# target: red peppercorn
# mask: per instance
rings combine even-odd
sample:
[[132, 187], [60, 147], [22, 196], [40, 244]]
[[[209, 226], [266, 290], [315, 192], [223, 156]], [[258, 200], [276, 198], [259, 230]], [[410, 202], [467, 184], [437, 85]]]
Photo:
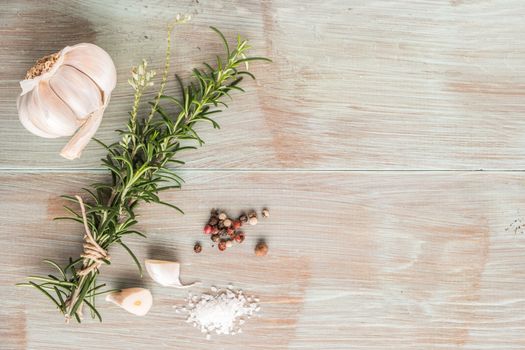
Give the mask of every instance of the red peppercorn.
[[234, 238], [236, 242], [241, 243], [243, 242], [245, 238], [245, 234], [243, 232], [239, 232], [235, 237], [236, 238]]
[[228, 228], [226, 232], [227, 232], [228, 236], [231, 238], [233, 238], [235, 234], [235, 232], [233, 228]]
[[241, 221], [239, 220], [234, 220], [232, 224], [233, 228], [236, 229], [240, 228], [242, 225]]
[[220, 251], [224, 251], [226, 248], [226, 241], [222, 240], [218, 243], [218, 248]]
[[207, 234], [211, 234], [213, 230], [213, 227], [210, 225], [205, 225], [204, 229], [204, 233]]

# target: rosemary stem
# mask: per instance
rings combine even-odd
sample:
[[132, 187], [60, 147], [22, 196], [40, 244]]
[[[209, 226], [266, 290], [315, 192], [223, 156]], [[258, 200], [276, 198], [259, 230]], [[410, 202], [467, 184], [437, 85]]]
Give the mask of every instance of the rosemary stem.
[[[133, 70], [130, 82], [135, 91], [133, 103], [126, 130], [120, 132], [122, 140], [108, 146], [99, 141], [109, 152], [102, 162], [111, 174], [111, 183], [93, 183], [92, 190], [86, 189], [92, 200], [84, 205], [81, 196], [75, 200], [81, 205], [81, 214], [71, 209], [73, 215], [70, 219], [83, 223], [87, 239], [82, 257], [74, 261], [70, 258], [69, 264], [62, 268], [56, 263], [49, 261], [60, 273], [61, 279], [51, 275], [61, 289], [53, 288], [58, 296], [54, 297], [48, 292], [50, 282], [39, 277], [32, 277], [41, 284], [31, 281], [27, 284], [37, 289], [51, 299], [68, 320], [73, 316], [79, 320], [84, 302], [90, 307], [92, 314], [100, 319], [100, 314], [95, 310], [94, 296], [103, 293], [98, 289], [105, 285], [96, 285], [99, 268], [103, 263], [109, 264], [108, 250], [115, 243], [121, 244], [131, 256], [141, 273], [143, 269], [137, 258], [122, 240], [127, 235], [134, 234], [145, 235], [135, 229], [136, 221], [135, 208], [140, 202], [157, 203], [180, 209], [171, 204], [163, 202], [158, 195], [161, 190], [181, 186], [183, 179], [169, 166], [170, 162], [184, 163], [174, 159], [179, 151], [196, 147], [181, 146], [189, 140], [200, 146], [203, 142], [193, 126], [201, 121], [211, 122], [218, 129], [218, 125], [209, 115], [220, 111], [217, 107], [222, 104], [227, 107], [222, 100], [232, 90], [243, 90], [237, 86], [244, 74], [253, 77], [250, 73], [238, 69], [239, 65], [250, 60], [260, 60], [264, 58], [246, 58], [244, 52], [249, 48], [246, 41], [238, 39], [236, 48], [231, 51], [223, 35], [217, 29], [211, 28], [220, 35], [227, 51], [227, 61], [218, 60], [217, 69], [205, 64], [206, 69], [194, 69], [193, 76], [199, 83], [183, 86], [181, 80], [177, 78], [181, 86], [181, 97], [163, 96], [168, 75], [170, 44], [169, 38], [163, 75], [160, 88], [153, 102], [151, 113], [138, 119], [139, 104], [146, 87], [151, 86], [154, 72], [147, 69], [146, 61]], [[159, 102], [163, 97], [175, 104], [180, 111], [172, 115], [168, 114]], [[66, 196], [70, 201], [76, 198]]]

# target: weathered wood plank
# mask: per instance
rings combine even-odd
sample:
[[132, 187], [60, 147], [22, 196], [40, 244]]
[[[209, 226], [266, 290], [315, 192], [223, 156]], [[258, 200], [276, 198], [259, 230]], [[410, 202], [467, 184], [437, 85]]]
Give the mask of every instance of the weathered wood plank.
[[[80, 250], [81, 228], [76, 225], [49, 221], [53, 217], [62, 214], [58, 194], [71, 193], [97, 177], [85, 174], [1, 175], [0, 180], [0, 217], [2, 224], [0, 267], [1, 332], [4, 349], [60, 349], [83, 348], [88, 344], [97, 349], [185, 348], [268, 349], [523, 349], [525, 326], [525, 235], [508, 227], [517, 219], [523, 219], [525, 191], [523, 174], [501, 173], [431, 173], [263, 172], [222, 172], [196, 171], [183, 173], [188, 182], [183, 190], [167, 193], [164, 198], [183, 207], [187, 215], [181, 216], [164, 207], [148, 206], [141, 210], [141, 226], [149, 235], [148, 241], [130, 238], [129, 243], [142, 259], [148, 257], [178, 259], [183, 263], [182, 278], [186, 281], [200, 280], [204, 283], [195, 292], [215, 285], [222, 286], [232, 283], [261, 298], [262, 313], [260, 318], [246, 322], [243, 334], [233, 337], [214, 337], [210, 342], [173, 312], [172, 305], [180, 302], [186, 292], [155, 286], [148, 276], [140, 279], [129, 256], [119, 249], [111, 250], [113, 265], [103, 269], [102, 279], [118, 287], [145, 286], [152, 289], [156, 302], [146, 318], [132, 317], [116, 307], [99, 302], [105, 322], [65, 326], [53, 307], [34, 291], [13, 287], [26, 276], [50, 271], [39, 262], [43, 258], [63, 259]], [[204, 239], [204, 252], [196, 256], [191, 249], [195, 240], [206, 238], [199, 232], [212, 206], [230, 209], [233, 214], [242, 209], [270, 207], [271, 217], [257, 226], [247, 228], [247, 242], [223, 253], [210, 248]], [[256, 258], [251, 250], [260, 236], [267, 239], [271, 251], [266, 258]]]
[[[94, 42], [108, 50], [117, 64], [119, 82], [98, 135], [103, 140], [114, 140], [113, 130], [123, 125], [131, 102], [131, 92], [126, 83], [130, 67], [144, 57], [152, 59], [154, 65], [161, 67], [166, 22], [178, 12], [195, 12], [193, 23], [178, 30], [173, 66], [176, 72], [186, 75], [191, 67], [221, 52], [218, 42], [207, 25], [219, 26], [231, 39], [237, 31], [251, 39], [256, 53], [266, 55], [276, 62], [271, 65], [254, 65], [253, 70], [260, 78], [258, 83], [247, 83], [248, 94], [236, 97], [231, 109], [220, 118], [224, 128], [221, 134], [205, 129], [206, 151], [188, 154], [189, 166], [193, 168], [238, 169], [525, 169], [524, 111], [525, 61], [525, 6], [521, 0], [497, 1], [478, 0], [466, 1], [261, 1], [147, 1], [47, 1], [20, 0], [0, 3], [0, 77], [1, 149], [0, 168], [94, 168], [103, 152], [92, 144], [81, 160], [72, 163], [59, 159], [57, 153], [66, 140], [45, 141], [26, 133], [17, 120], [15, 102], [19, 89], [18, 81], [34, 60], [66, 45], [84, 41]], [[176, 93], [172, 83], [169, 92]]]
[[[320, 2], [280, 1], [123, 1], [42, 1], [20, 0], [0, 3], [0, 130], [0, 217], [2, 221], [0, 265], [0, 349], [84, 349], [89, 342], [96, 349], [136, 348], [319, 349], [523, 349], [525, 328], [525, 237], [514, 220], [523, 218], [523, 173], [342, 172], [252, 171], [288, 169], [524, 169], [525, 141], [521, 134], [525, 61], [524, 6], [521, 1], [328, 1]], [[215, 337], [210, 343], [173, 313], [171, 305], [180, 302], [185, 293], [156, 286], [146, 277], [140, 280], [128, 255], [117, 249], [113, 251], [113, 266], [103, 270], [103, 277], [113, 286], [143, 285], [154, 290], [155, 306], [146, 318], [134, 318], [100, 300], [105, 324], [66, 325], [39, 294], [12, 286], [26, 275], [49, 272], [40, 262], [44, 257], [59, 259], [79, 253], [80, 227], [50, 220], [61, 213], [58, 194], [71, 193], [100, 175], [81, 173], [7, 174], [5, 169], [95, 169], [102, 151], [91, 145], [80, 162], [65, 162], [57, 154], [65, 140], [46, 141], [32, 136], [18, 124], [15, 104], [19, 79], [36, 58], [83, 40], [96, 43], [108, 50], [117, 64], [119, 81], [98, 136], [107, 141], [114, 137], [112, 130], [122, 126], [132, 97], [126, 83], [129, 68], [144, 56], [161, 67], [165, 23], [178, 12], [193, 12], [196, 20], [178, 30], [173, 67], [185, 77], [190, 68], [222, 51], [208, 25], [216, 25], [231, 39], [237, 31], [251, 39], [257, 54], [270, 56], [276, 62], [269, 66], [252, 66], [259, 82], [247, 82], [248, 92], [231, 103], [232, 108], [221, 117], [223, 131], [202, 130], [206, 149], [187, 154], [188, 165], [183, 172], [188, 181], [183, 191], [167, 194], [165, 199], [181, 205], [188, 215], [180, 216], [163, 207], [144, 207], [140, 223], [150, 235], [149, 241], [129, 240], [140, 256], [182, 260], [184, 280], [202, 279], [202, 290], [212, 285], [233, 284], [259, 296], [263, 303], [262, 318], [246, 323], [245, 334], [234, 337]], [[223, 255], [207, 246], [198, 257], [191, 248], [212, 205], [234, 210], [270, 206], [272, 218], [249, 231], [247, 243]], [[257, 260], [250, 250], [260, 236], [270, 241], [270, 256]], [[215, 169], [253, 170], [245, 172], [209, 171]]]

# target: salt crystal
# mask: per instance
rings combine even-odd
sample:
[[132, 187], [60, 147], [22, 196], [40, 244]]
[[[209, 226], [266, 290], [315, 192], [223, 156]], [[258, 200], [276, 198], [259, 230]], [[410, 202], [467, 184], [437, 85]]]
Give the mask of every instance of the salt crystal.
[[215, 286], [211, 287], [212, 294], [203, 294], [199, 296], [188, 296], [186, 307], [180, 307], [176, 309], [188, 315], [186, 321], [207, 334], [206, 338], [209, 339], [212, 332], [219, 334], [236, 334], [242, 332], [241, 325], [245, 323], [243, 317], [250, 318], [252, 315], [260, 310], [258, 303], [254, 302], [254, 297], [248, 297], [244, 296], [241, 290], [236, 290], [230, 285], [227, 289], [221, 290]]

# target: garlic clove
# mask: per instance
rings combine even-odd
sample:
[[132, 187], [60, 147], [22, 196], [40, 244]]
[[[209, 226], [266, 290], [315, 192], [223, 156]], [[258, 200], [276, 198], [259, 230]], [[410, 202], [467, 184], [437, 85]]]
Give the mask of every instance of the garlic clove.
[[112, 59], [104, 50], [95, 45], [87, 43], [82, 43], [74, 46], [69, 50], [64, 53], [64, 64], [74, 67], [88, 76], [92, 78], [95, 83], [104, 91], [104, 101], [105, 104], [116, 84], [117, 76]]
[[106, 301], [111, 302], [119, 306], [125, 310], [131, 313], [139, 316], [143, 316], [147, 314], [151, 307], [153, 301], [151, 292], [147, 289], [141, 288], [127, 288], [129, 289], [124, 289], [119, 292], [115, 292], [111, 293], [106, 296]]
[[45, 118], [50, 130], [54, 130], [62, 136], [68, 136], [73, 134], [82, 124], [82, 120], [77, 120], [75, 115], [71, 109], [65, 104], [63, 100], [58, 97], [47, 81], [41, 81], [39, 88], [35, 93], [38, 98], [41, 108], [45, 114]]
[[163, 286], [169, 287], [182, 288], [188, 288], [198, 283], [196, 282], [190, 284], [184, 285], [180, 282], [180, 263], [176, 262], [160, 260], [146, 259], [145, 262], [145, 266], [148, 273], [153, 280]]
[[32, 108], [34, 102], [33, 95], [29, 94], [26, 94], [19, 97], [17, 101], [18, 110], [19, 114], [19, 119], [23, 126], [29, 131], [35, 135], [46, 138], [56, 138], [60, 136], [60, 135], [53, 133], [47, 131], [47, 126], [42, 122], [45, 118], [41, 110], [37, 108]]
[[50, 80], [49, 83], [51, 87], [55, 92], [59, 98], [63, 100], [79, 119], [86, 119], [90, 114], [100, 108], [102, 104], [102, 96], [100, 90], [92, 80], [86, 75], [73, 67], [67, 66], [62, 66]]
[[[26, 109], [26, 112], [30, 121], [39, 131], [48, 135], [47, 137], [54, 138], [67, 135], [64, 130], [68, 127], [61, 125], [57, 117], [48, 115], [44, 106], [45, 102], [40, 94], [40, 89], [39, 89], [30, 94], [23, 95], [21, 102]], [[61, 127], [55, 128], [57, 123]]]
[[66, 159], [72, 160], [80, 157], [82, 151], [90, 141], [96, 132], [102, 120], [103, 113], [106, 108], [102, 108], [92, 113], [85, 123], [80, 127], [74, 135], [64, 147], [59, 154]]

